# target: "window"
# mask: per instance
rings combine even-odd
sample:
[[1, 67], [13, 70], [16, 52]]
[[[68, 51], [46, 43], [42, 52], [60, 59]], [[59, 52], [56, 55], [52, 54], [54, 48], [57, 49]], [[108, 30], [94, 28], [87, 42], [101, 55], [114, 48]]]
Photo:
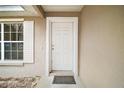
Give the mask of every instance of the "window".
[[10, 18], [6, 19], [0, 19], [0, 65], [2, 64], [3, 66], [3, 64], [7, 65], [25, 63], [34, 63], [34, 29], [35, 31], [34, 26], [34, 21], [24, 21], [24, 19], [23, 18], [19, 19], [13, 19]]
[[[21, 22], [9, 22], [5, 23], [1, 23], [0, 26], [0, 59], [3, 58], [3, 60], [23, 60], [23, 48], [24, 44], [23, 33], [24, 32], [23, 29], [23, 23]], [[2, 52], [1, 50], [2, 47]]]

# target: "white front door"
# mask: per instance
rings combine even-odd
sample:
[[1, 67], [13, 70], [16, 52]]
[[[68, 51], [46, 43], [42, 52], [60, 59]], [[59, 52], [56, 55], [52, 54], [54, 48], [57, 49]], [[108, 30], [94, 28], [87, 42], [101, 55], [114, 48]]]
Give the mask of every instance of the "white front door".
[[52, 30], [52, 70], [72, 70], [73, 66], [72, 68], [73, 64], [73, 22], [52, 22], [52, 26], [51, 24]]

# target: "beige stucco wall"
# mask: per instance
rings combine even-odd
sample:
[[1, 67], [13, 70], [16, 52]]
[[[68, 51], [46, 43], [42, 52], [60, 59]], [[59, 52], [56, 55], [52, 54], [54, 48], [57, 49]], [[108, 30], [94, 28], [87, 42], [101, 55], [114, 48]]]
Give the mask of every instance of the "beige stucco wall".
[[0, 66], [0, 76], [37, 76], [35, 75], [39, 76], [43, 75], [45, 72], [45, 19], [41, 19], [40, 17], [25, 17], [25, 20], [34, 20], [35, 24], [35, 43], [34, 50], [35, 48], [34, 52], [35, 51], [34, 57], [35, 55], [34, 63], [32, 64], [25, 64], [22, 66]]
[[79, 33], [79, 56], [80, 70], [79, 68], [80, 73], [80, 77], [82, 81], [86, 87], [124, 87], [124, 6], [85, 6], [81, 14], [81, 29]]

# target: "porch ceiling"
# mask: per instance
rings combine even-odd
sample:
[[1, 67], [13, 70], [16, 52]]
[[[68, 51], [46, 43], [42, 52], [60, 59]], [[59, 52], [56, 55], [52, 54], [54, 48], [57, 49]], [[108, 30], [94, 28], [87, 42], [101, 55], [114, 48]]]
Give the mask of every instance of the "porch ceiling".
[[44, 5], [42, 6], [45, 12], [80, 12], [83, 7], [83, 5]]
[[[23, 11], [21, 9], [21, 11], [14, 9], [12, 11], [8, 8], [9, 6], [9, 4], [7, 8], [8, 10], [9, 11], [5, 10], [4, 12], [4, 8], [1, 12], [0, 10], [0, 15], [1, 19], [3, 17], [16, 17], [31, 16], [38, 16], [43, 17], [45, 18], [48, 12], [49, 13], [53, 13], [57, 12], [55, 13], [59, 12], [58, 13], [60, 12], [65, 14], [68, 13], [72, 13], [76, 12], [74, 13], [79, 13], [83, 7], [83, 5], [18, 5], [18, 7], [22, 7]], [[1, 5], [0, 4], [1, 9], [4, 7], [6, 7]], [[16, 5], [10, 5], [14, 7]]]

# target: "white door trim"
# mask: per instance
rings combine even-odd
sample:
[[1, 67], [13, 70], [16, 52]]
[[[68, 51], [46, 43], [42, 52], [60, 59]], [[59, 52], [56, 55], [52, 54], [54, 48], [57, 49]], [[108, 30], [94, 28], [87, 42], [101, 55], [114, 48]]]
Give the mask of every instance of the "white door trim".
[[74, 26], [73, 31], [74, 35], [73, 33], [74, 42], [74, 46], [73, 57], [74, 64], [73, 62], [73, 71], [75, 76], [78, 76], [78, 17], [47, 17], [46, 20], [46, 76], [49, 76], [49, 74], [51, 70], [51, 53], [52, 55], [51, 46], [51, 23], [54, 22], [73, 22]]

